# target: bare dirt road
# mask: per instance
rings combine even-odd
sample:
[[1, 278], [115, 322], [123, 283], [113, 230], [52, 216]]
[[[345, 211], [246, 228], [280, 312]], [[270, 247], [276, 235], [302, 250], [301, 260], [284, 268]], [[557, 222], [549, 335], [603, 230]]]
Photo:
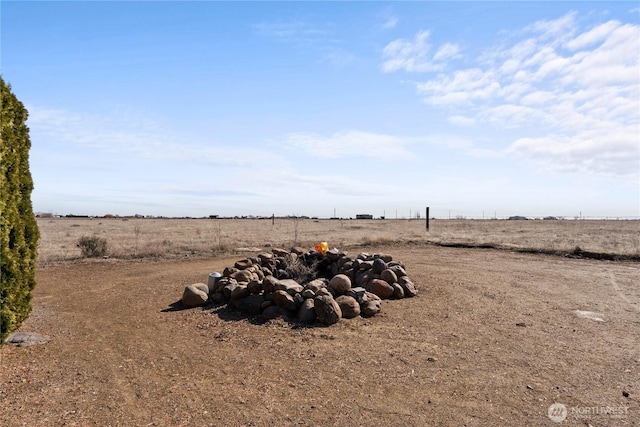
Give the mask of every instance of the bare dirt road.
[[[208, 274], [232, 264], [238, 257], [167, 262], [100, 260], [46, 266], [38, 269], [33, 314], [20, 329], [50, 336], [49, 343], [27, 347], [3, 346], [0, 350], [0, 417], [2, 426], [333, 426], [539, 426], [640, 426], [640, 267], [638, 263], [585, 260], [493, 250], [444, 248], [426, 245], [400, 245], [363, 249], [389, 253], [406, 264], [407, 270], [421, 291], [417, 298], [383, 302], [382, 313], [372, 318], [344, 319], [332, 327], [299, 327], [277, 320], [265, 324], [222, 309], [166, 310], [180, 297], [185, 285], [205, 281]], [[550, 405], [561, 402], [566, 410], [551, 415], [567, 419], [557, 424], [547, 415]]]

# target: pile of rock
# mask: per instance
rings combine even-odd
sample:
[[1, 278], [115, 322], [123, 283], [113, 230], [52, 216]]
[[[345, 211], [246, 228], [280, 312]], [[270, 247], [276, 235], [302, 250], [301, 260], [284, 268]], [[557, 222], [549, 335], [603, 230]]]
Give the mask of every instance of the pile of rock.
[[259, 315], [265, 320], [281, 317], [307, 323], [319, 322], [326, 325], [334, 324], [342, 318], [367, 317], [373, 316], [380, 311], [382, 299], [413, 297], [419, 292], [407, 275], [404, 265], [386, 254], [373, 254], [361, 253], [353, 258], [335, 248], [323, 254], [316, 251], [305, 251], [299, 248], [293, 248], [289, 251], [273, 247], [272, 252], [265, 252], [253, 257], [237, 261], [234, 266], [225, 268], [223, 274], [211, 273], [208, 284], [200, 283], [187, 286], [182, 297], [182, 304], [186, 307], [193, 307], [211, 303], [220, 305], [225, 303], [249, 315]]

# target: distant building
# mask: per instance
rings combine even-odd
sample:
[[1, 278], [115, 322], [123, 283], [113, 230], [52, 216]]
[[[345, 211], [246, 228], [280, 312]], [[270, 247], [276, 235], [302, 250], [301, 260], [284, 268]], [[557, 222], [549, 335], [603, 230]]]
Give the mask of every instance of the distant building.
[[373, 215], [371, 214], [357, 214], [356, 217], [356, 219], [373, 219]]

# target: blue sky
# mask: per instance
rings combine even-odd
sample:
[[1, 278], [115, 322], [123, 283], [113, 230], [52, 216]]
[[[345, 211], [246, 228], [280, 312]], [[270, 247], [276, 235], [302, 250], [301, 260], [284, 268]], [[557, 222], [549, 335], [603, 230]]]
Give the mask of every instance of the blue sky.
[[35, 211], [63, 214], [135, 214], [177, 216], [296, 215], [349, 217], [359, 213], [405, 217], [429, 205], [433, 216], [499, 217], [525, 215], [636, 217], [640, 215], [640, 5], [636, 2], [1, 2], [1, 74], [28, 109], [32, 145], [30, 161], [35, 187], [32, 197]]

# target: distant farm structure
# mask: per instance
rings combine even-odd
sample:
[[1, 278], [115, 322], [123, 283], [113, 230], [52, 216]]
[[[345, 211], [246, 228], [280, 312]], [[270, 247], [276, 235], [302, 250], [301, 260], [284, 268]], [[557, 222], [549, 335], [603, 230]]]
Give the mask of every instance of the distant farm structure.
[[356, 217], [356, 219], [373, 219], [373, 215], [371, 214], [357, 214]]

